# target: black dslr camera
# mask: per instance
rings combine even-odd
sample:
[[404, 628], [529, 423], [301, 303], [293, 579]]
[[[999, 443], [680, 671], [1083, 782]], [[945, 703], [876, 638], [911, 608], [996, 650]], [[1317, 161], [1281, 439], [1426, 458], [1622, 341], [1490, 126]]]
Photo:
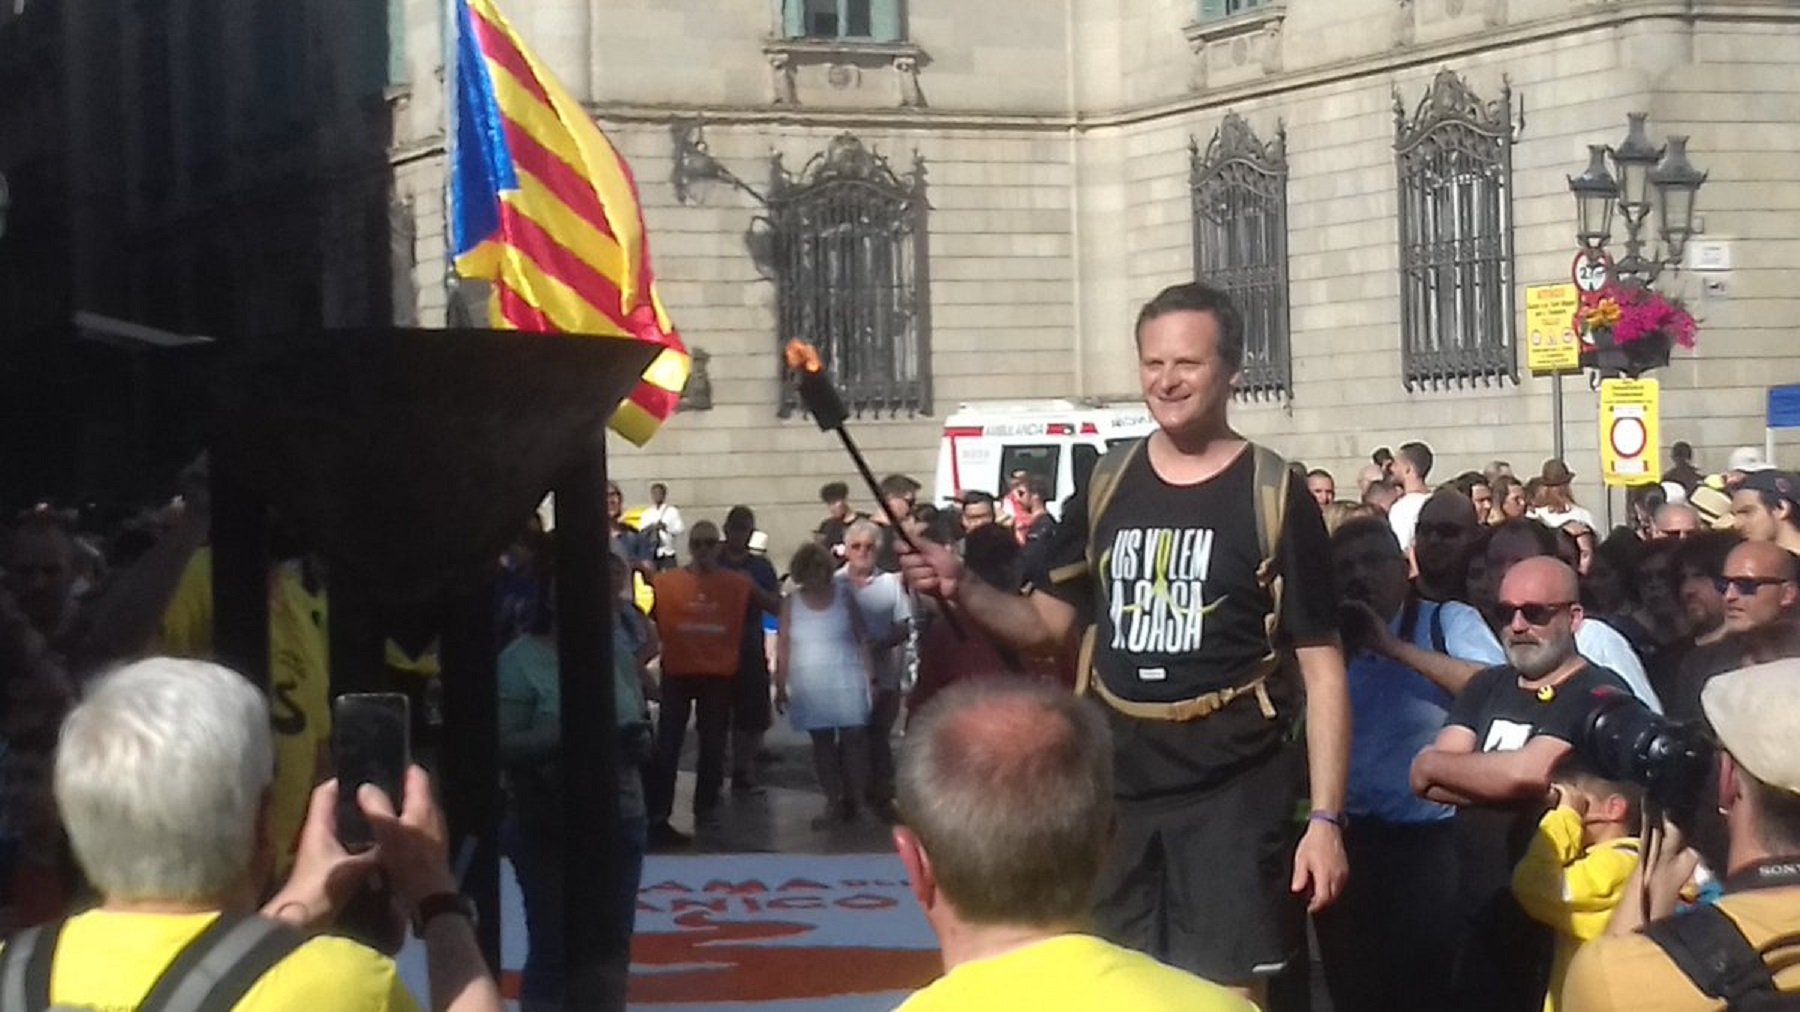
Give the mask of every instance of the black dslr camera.
[[1701, 725], [1672, 722], [1658, 715], [1629, 693], [1605, 689], [1594, 693], [1574, 750], [1603, 779], [1641, 784], [1649, 801], [1692, 837], [1700, 816], [1711, 811], [1717, 794], [1715, 742]]

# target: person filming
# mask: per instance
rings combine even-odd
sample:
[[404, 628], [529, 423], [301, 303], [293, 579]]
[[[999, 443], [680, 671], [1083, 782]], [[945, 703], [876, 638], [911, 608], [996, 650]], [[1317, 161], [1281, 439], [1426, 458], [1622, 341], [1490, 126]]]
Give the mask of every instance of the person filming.
[[[1700, 704], [1719, 746], [1710, 771], [1717, 774], [1717, 794], [1675, 819], [1703, 842], [1710, 837], [1706, 821], [1715, 809], [1723, 823], [1725, 850], [1722, 862], [1710, 862], [1724, 873], [1723, 895], [1716, 904], [1676, 913], [1679, 899], [1699, 860], [1673, 824], [1665, 824], [1658, 843], [1647, 839], [1642, 861], [1605, 936], [1591, 941], [1577, 953], [1564, 984], [1561, 1007], [1565, 1012], [1747, 1010], [1800, 1008], [1800, 704], [1800, 659], [1785, 659], [1717, 676], [1703, 690]], [[1663, 736], [1654, 728], [1638, 742]]]

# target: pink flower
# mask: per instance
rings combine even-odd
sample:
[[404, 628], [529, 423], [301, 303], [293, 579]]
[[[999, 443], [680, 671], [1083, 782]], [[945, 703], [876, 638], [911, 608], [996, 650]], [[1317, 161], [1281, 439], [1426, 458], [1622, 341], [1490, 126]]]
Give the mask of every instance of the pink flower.
[[1696, 325], [1691, 315], [1680, 307], [1654, 292], [1640, 292], [1621, 303], [1620, 318], [1611, 330], [1615, 345], [1630, 344], [1654, 335], [1661, 335], [1672, 343], [1685, 347], [1692, 347], [1695, 342]]

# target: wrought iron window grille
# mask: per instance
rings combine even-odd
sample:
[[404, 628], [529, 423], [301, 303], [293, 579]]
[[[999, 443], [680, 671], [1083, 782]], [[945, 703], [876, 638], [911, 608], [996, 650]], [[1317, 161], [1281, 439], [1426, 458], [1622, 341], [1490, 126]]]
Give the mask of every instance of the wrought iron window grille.
[[1408, 391], [1500, 385], [1517, 379], [1513, 263], [1511, 155], [1516, 132], [1510, 83], [1503, 84], [1499, 99], [1484, 102], [1457, 74], [1447, 69], [1440, 71], [1410, 117], [1396, 90], [1395, 105], [1403, 383]]
[[1275, 139], [1265, 144], [1241, 116], [1230, 112], [1217, 129], [1204, 150], [1190, 137], [1190, 184], [1193, 224], [1193, 259], [1196, 278], [1222, 288], [1232, 296], [1244, 319], [1245, 349], [1242, 376], [1235, 394], [1244, 399], [1286, 401], [1292, 395], [1292, 353], [1290, 336], [1287, 228], [1287, 167], [1285, 127], [1278, 124]]
[[771, 181], [765, 213], [756, 220], [749, 239], [762, 271], [776, 285], [776, 358], [780, 383], [779, 417], [789, 417], [802, 406], [779, 348], [794, 337], [813, 344], [848, 406], [855, 414], [928, 414], [931, 410], [929, 289], [925, 160], [916, 153], [910, 173], [898, 176], [883, 156], [846, 132], [794, 174], [786, 171], [778, 154], [771, 157]]

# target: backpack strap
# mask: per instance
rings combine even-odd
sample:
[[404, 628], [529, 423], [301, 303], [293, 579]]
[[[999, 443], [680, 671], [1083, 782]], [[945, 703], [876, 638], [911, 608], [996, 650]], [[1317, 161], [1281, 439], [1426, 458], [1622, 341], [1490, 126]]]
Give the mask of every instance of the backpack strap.
[[[1143, 449], [1146, 439], [1141, 437], [1106, 452], [1094, 465], [1087, 484], [1086, 516], [1088, 533], [1085, 554], [1085, 563], [1089, 578], [1097, 582], [1102, 578], [1099, 569], [1102, 552], [1096, 538], [1101, 519], [1118, 489], [1122, 475]], [[1075, 695], [1085, 695], [1092, 680], [1092, 666], [1097, 634], [1097, 624], [1091, 622], [1083, 632], [1077, 660]]]
[[1445, 606], [1443, 602], [1437, 602], [1432, 612], [1430, 623], [1430, 632], [1432, 648], [1435, 653], [1448, 655], [1447, 638], [1444, 627], [1443, 612]]
[[1259, 550], [1262, 556], [1256, 572], [1257, 582], [1268, 590], [1272, 605], [1264, 626], [1272, 656], [1275, 652], [1276, 633], [1282, 612], [1283, 584], [1278, 559], [1289, 496], [1292, 474], [1286, 460], [1272, 450], [1253, 442], [1251, 449], [1254, 455], [1254, 507]]
[[1705, 905], [1677, 916], [1647, 924], [1641, 931], [1664, 952], [1698, 989], [1711, 998], [1725, 1001], [1729, 1006], [1756, 993], [1776, 993], [1775, 981], [1762, 953], [1746, 938], [1733, 920], [1716, 906]]
[[187, 945], [162, 973], [139, 1007], [139, 1012], [230, 1012], [266, 973], [304, 943], [304, 935], [284, 923], [254, 914], [222, 915]]
[[64, 922], [58, 920], [21, 931], [7, 941], [4, 953], [0, 955], [0, 1012], [45, 1012], [51, 1005], [50, 987], [54, 956]]
[[1097, 580], [1101, 577], [1098, 570], [1101, 551], [1094, 534], [1100, 529], [1100, 519], [1110, 505], [1118, 489], [1122, 475], [1143, 449], [1146, 438], [1140, 437], [1103, 455], [1093, 468], [1087, 488], [1086, 516], [1088, 531], [1086, 559], [1091, 577]]

